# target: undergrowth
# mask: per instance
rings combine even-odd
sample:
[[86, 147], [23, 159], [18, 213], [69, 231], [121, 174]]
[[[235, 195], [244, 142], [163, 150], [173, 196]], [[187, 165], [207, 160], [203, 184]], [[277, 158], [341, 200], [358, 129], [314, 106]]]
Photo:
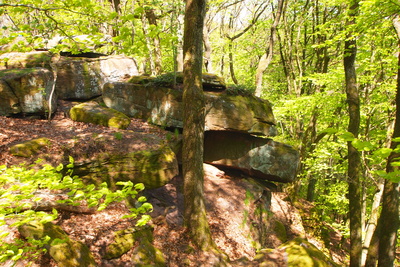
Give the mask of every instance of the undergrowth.
[[135, 185], [130, 181], [116, 183], [121, 188], [113, 192], [109, 189], [107, 183], [103, 183], [98, 186], [91, 184], [84, 184], [80, 178], [72, 175], [72, 170], [74, 162], [70, 157], [70, 163], [66, 166], [61, 164], [56, 167], [46, 164], [42, 165], [40, 160], [29, 166], [22, 165], [7, 167], [3, 165], [0, 168], [0, 263], [9, 260], [16, 261], [23, 259], [32, 262], [47, 250], [43, 247], [47, 244], [49, 238], [45, 237], [40, 240], [33, 240], [15, 239], [11, 241], [6, 239], [10, 232], [4, 229], [11, 228], [16, 228], [33, 221], [38, 221], [42, 223], [51, 222], [57, 219], [58, 215], [58, 211], [53, 208], [52, 212], [37, 211], [36, 208], [42, 199], [43, 192], [53, 194], [62, 194], [67, 197], [57, 202], [74, 206], [84, 205], [90, 208], [94, 208], [98, 211], [104, 210], [108, 205], [114, 202], [121, 202], [128, 198], [132, 198], [136, 200], [136, 206], [130, 209], [131, 213], [122, 218], [137, 218], [136, 222], [136, 226], [144, 226], [151, 218], [147, 213], [152, 210], [152, 206], [143, 195], [138, 197], [138, 193], [144, 189], [144, 185], [140, 183]]

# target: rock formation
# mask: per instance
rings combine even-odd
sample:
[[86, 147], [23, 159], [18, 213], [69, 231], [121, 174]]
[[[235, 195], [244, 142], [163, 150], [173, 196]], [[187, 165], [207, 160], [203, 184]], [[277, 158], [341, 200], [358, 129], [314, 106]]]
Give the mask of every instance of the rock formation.
[[290, 146], [265, 138], [261, 138], [253, 136], [248, 136], [242, 133], [228, 132], [209, 131], [205, 133], [204, 157], [204, 161], [214, 165], [238, 169], [250, 176], [272, 181], [282, 182], [286, 183], [293, 182], [297, 168], [299, 153]]
[[[0, 71], [0, 115], [11, 115], [20, 113], [25, 114], [44, 114], [49, 112], [49, 102], [53, 86], [53, 73], [45, 68], [27, 68], [23, 69], [11, 69]], [[55, 110], [57, 103], [57, 97], [51, 97], [51, 104], [52, 110]]]
[[[156, 86], [150, 83], [146, 85], [118, 82], [118, 83], [106, 83], [103, 90], [103, 100], [108, 107], [118, 110], [130, 116], [143, 119], [154, 124], [165, 127], [179, 128], [183, 128], [183, 113], [182, 90]], [[275, 120], [273, 115], [271, 106], [269, 102], [252, 96], [248, 97], [237, 95], [230, 95], [225, 92], [216, 93], [214, 92], [205, 92], [206, 102], [206, 112], [205, 127], [206, 131], [216, 130], [217, 131], [234, 131], [263, 136], [274, 136], [276, 133], [275, 126]]]
[[[135, 61], [130, 58], [118, 56], [91, 58], [73, 57], [54, 57], [48, 52], [34, 52], [30, 53], [8, 53], [0, 56], [1, 68], [7, 68], [0, 72], [0, 100], [0, 115], [27, 114], [39, 113], [44, 115], [49, 109], [49, 99], [53, 85], [53, 73], [56, 73], [56, 83], [51, 105], [53, 111], [58, 99], [72, 99], [84, 102], [100, 95], [108, 109], [93, 102], [79, 104], [68, 113], [73, 120], [92, 123], [124, 129], [130, 124], [128, 116], [142, 119], [162, 127], [179, 129], [183, 128], [182, 74], [178, 73], [176, 77], [170, 74], [152, 78], [147, 76], [139, 77]], [[264, 138], [276, 136], [275, 121], [270, 102], [253, 96], [246, 96], [228, 93], [224, 80], [213, 74], [204, 74], [203, 80], [206, 102], [205, 128], [206, 132], [205, 147], [205, 162], [220, 166], [238, 169], [249, 175], [266, 180], [289, 183], [295, 179], [299, 158], [298, 154], [292, 147]], [[115, 173], [111, 176], [118, 176], [122, 173], [136, 173], [128, 165], [127, 161], [132, 161], [134, 157], [123, 155], [118, 159], [113, 155], [107, 161], [119, 163], [124, 168], [117, 168], [98, 161], [83, 164], [87, 170], [80, 173], [88, 176], [91, 168], [100, 172]], [[130, 76], [130, 82], [126, 82]], [[31, 68], [38, 66], [42, 68]]]

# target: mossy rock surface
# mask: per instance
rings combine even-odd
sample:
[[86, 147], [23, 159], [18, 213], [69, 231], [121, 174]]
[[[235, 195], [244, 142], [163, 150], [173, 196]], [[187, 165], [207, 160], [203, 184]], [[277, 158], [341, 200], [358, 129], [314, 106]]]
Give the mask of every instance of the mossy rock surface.
[[119, 129], [125, 129], [129, 126], [130, 122], [130, 118], [124, 114], [120, 112], [113, 109], [104, 107], [95, 102], [87, 102], [76, 105], [70, 111], [70, 116], [72, 120], [81, 122], [90, 123], [111, 127]]
[[277, 238], [282, 242], [286, 242], [288, 240], [287, 233], [285, 226], [282, 222], [276, 220], [275, 219], [273, 228], [275, 235], [276, 233]]
[[133, 266], [166, 266], [164, 257], [161, 251], [155, 247], [152, 243], [154, 238], [153, 235], [153, 229], [148, 226], [144, 226], [146, 227], [135, 229], [127, 229], [115, 232], [114, 235], [114, 242], [107, 247], [105, 254], [103, 257], [105, 259], [112, 259], [120, 257], [131, 249], [136, 245], [131, 262]]
[[112, 259], [121, 257], [124, 254], [134, 247], [135, 243], [135, 230], [133, 229], [127, 229], [123, 230], [114, 232], [114, 242], [108, 246], [107, 246], [105, 254], [103, 257], [105, 259]]
[[0, 69], [4, 68], [5, 69], [25, 68], [40, 67], [46, 68], [51, 70], [51, 66], [52, 54], [47, 51], [35, 51], [26, 53], [20, 52], [14, 52], [6, 53], [0, 56]]
[[288, 267], [308, 267], [312, 266], [325, 267], [340, 266], [335, 263], [332, 259], [328, 258], [325, 254], [312, 244], [306, 240], [301, 238], [296, 238], [280, 246], [280, 249], [284, 249], [288, 255]]
[[133, 254], [132, 263], [136, 266], [147, 266], [162, 267], [166, 266], [165, 260], [163, 255], [161, 251], [152, 244], [153, 240], [153, 229], [150, 227], [144, 227], [135, 233], [135, 237], [139, 242], [139, 246], [135, 250]]
[[84, 179], [96, 184], [100, 184], [106, 181], [112, 188], [117, 181], [131, 181], [134, 183], [143, 183], [147, 189], [162, 187], [166, 184], [179, 173], [177, 160], [174, 152], [166, 145], [161, 145], [158, 149], [124, 153], [119, 152], [115, 154], [106, 153], [98, 154], [96, 158], [84, 163], [76, 162], [74, 169], [74, 173]]
[[36, 139], [30, 140], [23, 143], [17, 144], [9, 148], [12, 155], [16, 156], [25, 157], [29, 157], [38, 153], [40, 149], [46, 146], [51, 144], [50, 140], [46, 138], [38, 138]]
[[96, 266], [96, 264], [93, 256], [86, 245], [80, 242], [70, 239], [68, 235], [61, 229], [61, 227], [50, 222], [44, 224], [37, 221], [33, 221], [19, 227], [19, 232], [23, 237], [28, 238], [40, 239], [46, 236], [50, 237], [49, 242], [45, 246], [45, 247], [50, 255], [57, 263], [59, 267], [86, 267]]

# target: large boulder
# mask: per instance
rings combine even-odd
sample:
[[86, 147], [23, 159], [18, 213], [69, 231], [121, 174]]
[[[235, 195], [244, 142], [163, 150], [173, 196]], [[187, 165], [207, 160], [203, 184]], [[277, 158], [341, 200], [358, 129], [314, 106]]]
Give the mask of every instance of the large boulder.
[[[119, 83], [108, 83], [104, 85], [103, 94], [103, 100], [108, 107], [118, 110], [130, 116], [146, 120], [154, 124], [166, 127], [183, 128], [183, 111], [182, 92], [181, 90], [155, 86], [150, 84], [146, 85], [117, 82]], [[270, 103], [267, 101], [251, 96], [247, 97], [230, 95], [225, 92], [205, 92], [206, 104], [205, 130], [209, 131], [214, 130], [219, 131], [223, 131], [227, 130], [265, 136], [271, 136], [275, 135], [276, 131], [274, 127], [275, 122]]]
[[89, 53], [78, 55], [71, 57], [54, 55], [47, 51], [35, 51], [26, 53], [20, 52], [13, 52], [0, 55], [0, 70], [9, 69], [24, 68], [41, 67], [46, 68], [51, 71], [57, 71], [56, 91], [60, 99], [76, 99], [87, 100], [101, 95], [103, 85], [107, 82], [114, 82], [123, 81], [132, 76], [138, 75], [138, 68], [135, 59], [120, 55], [114, 56], [106, 56], [84, 57], [84, 55], [94, 55], [93, 53]]
[[[117, 181], [131, 181], [134, 183], [143, 183], [146, 189], [155, 188], [163, 186], [169, 182], [172, 178], [179, 174], [178, 162], [174, 153], [167, 145], [160, 145], [159, 149], [135, 151], [131, 151], [127, 145], [124, 152], [117, 148], [116, 151], [108, 150], [104, 152], [97, 153], [89, 159], [84, 161], [75, 162], [74, 169], [74, 174], [91, 183], [99, 184], [106, 182], [113, 188]], [[103, 136], [103, 142], [105, 141]]]
[[0, 70], [8, 69], [25, 68], [41, 67], [46, 68], [50, 70], [51, 66], [52, 54], [46, 51], [35, 51], [26, 53], [20, 52], [11, 52], [0, 55]]
[[204, 161], [214, 165], [238, 169], [246, 173], [251, 176], [266, 180], [288, 183], [294, 181], [298, 167], [299, 161], [299, 153], [290, 146], [266, 138], [262, 138], [234, 132], [228, 132], [213, 131], [205, 133], [204, 150]]
[[101, 95], [103, 85], [107, 82], [111, 82], [122, 81], [128, 77], [138, 74], [138, 69], [135, 61], [131, 58], [120, 56], [110, 56], [106, 57], [94, 58], [72, 57], [62, 57], [57, 63], [57, 77], [56, 90], [58, 93], [60, 99], [77, 99], [86, 100]]
[[57, 96], [51, 94], [53, 87], [53, 83], [54, 81], [52, 72], [44, 68], [28, 68], [24, 69], [11, 69], [0, 71], [0, 115], [4, 115], [6, 116], [20, 113], [27, 114], [40, 114], [42, 115], [49, 112], [49, 101], [51, 96], [51, 107], [52, 111], [55, 111], [57, 104]]

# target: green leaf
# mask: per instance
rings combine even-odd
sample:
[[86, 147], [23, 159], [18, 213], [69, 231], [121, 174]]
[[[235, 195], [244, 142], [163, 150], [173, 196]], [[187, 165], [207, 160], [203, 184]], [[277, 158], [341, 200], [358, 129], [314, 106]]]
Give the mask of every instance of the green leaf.
[[392, 150], [393, 149], [387, 148], [380, 148], [373, 152], [373, 155], [378, 157], [385, 158], [386, 158], [391, 154]]
[[340, 135], [339, 134], [339, 138], [343, 139], [345, 141], [353, 141], [355, 138], [353, 134], [349, 132], [346, 132], [344, 133]]
[[352, 144], [357, 150], [362, 151], [371, 151], [374, 147], [372, 143], [368, 141], [362, 141], [358, 139], [354, 139], [352, 142]]
[[147, 224], [151, 219], [151, 216], [149, 215], [142, 215], [142, 217], [137, 221], [136, 226], [143, 226]]
[[321, 133], [326, 133], [332, 135], [330, 134], [335, 134], [339, 131], [335, 128], [327, 128], [323, 130], [322, 129]]
[[143, 183], [137, 183], [139, 184], [135, 184], [134, 187], [135, 189], [139, 191], [143, 191], [145, 188]]
[[146, 202], [147, 200], [148, 199], [144, 196], [140, 196], [138, 199], [139, 202]]

